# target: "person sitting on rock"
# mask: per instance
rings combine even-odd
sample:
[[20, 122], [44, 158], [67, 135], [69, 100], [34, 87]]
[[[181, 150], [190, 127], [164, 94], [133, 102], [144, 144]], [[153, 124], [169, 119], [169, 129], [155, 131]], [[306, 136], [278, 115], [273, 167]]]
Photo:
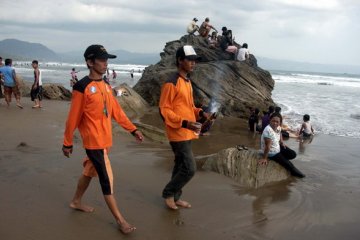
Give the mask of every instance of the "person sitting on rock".
[[238, 49], [235, 45], [234, 47], [234, 41], [232, 35], [232, 30], [227, 30], [226, 33], [226, 35], [223, 35], [221, 39], [220, 46], [222, 50], [231, 53], [233, 53], [236, 59]]
[[208, 17], [206, 18], [205, 19], [205, 20], [201, 25], [198, 31], [199, 31], [200, 36], [207, 38], [208, 38], [210, 31], [212, 28], [215, 32], [219, 32], [208, 22], [210, 21]]
[[303, 173], [294, 166], [290, 160], [296, 158], [296, 152], [284, 144], [281, 132], [281, 126], [282, 118], [281, 114], [277, 113], [273, 113], [270, 117], [270, 122], [268, 126], [264, 130], [261, 137], [261, 147], [262, 157], [259, 161], [259, 165], [267, 165], [268, 159], [272, 160], [276, 162], [282, 166], [292, 174], [293, 176], [301, 178], [306, 177]]
[[248, 48], [248, 44], [246, 43], [244, 43], [240, 49], [239, 49], [237, 57], [237, 60], [241, 61], [245, 61], [245, 60], [249, 59], [249, 55], [250, 55]]
[[217, 47], [218, 45], [217, 36], [217, 32], [213, 31], [215, 32], [212, 32], [211, 37], [209, 39], [209, 48], [212, 48], [213, 49]]
[[195, 17], [189, 24], [187, 28], [187, 33], [190, 35], [194, 35], [195, 32], [199, 30], [199, 26], [197, 26], [196, 22], [199, 20]]

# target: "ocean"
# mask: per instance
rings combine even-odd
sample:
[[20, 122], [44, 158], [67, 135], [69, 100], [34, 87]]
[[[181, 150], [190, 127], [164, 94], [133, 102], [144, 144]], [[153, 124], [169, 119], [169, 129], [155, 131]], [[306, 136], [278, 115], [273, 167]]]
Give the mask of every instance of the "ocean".
[[[305, 113], [310, 115], [311, 121], [316, 133], [355, 138], [360, 138], [360, 75], [320, 73], [279, 71], [270, 71], [275, 82], [275, 86], [272, 93], [272, 97], [276, 104], [282, 108], [282, 113], [285, 117], [285, 123], [295, 130], [298, 130], [302, 122], [302, 117]], [[85, 64], [71, 63], [48, 62], [39, 64], [42, 71], [42, 78], [44, 83], [59, 83], [64, 85], [65, 87], [70, 88], [69, 82], [71, 69], [74, 67], [78, 73], [79, 80], [89, 72]], [[114, 68], [117, 73], [117, 79], [111, 83], [115, 85], [122, 83], [126, 83], [132, 88], [141, 77], [143, 70], [147, 67], [146, 65], [118, 64], [110, 64], [109, 65], [110, 74]], [[29, 62], [15, 62], [14, 65], [17, 73], [23, 77], [25, 81], [33, 81], [33, 70]], [[134, 68], [134, 78], [130, 78], [130, 71]]]
[[[50, 62], [40, 62], [39, 66], [41, 70], [43, 83], [58, 83], [63, 84], [66, 88], [70, 89], [70, 81], [71, 77], [70, 73], [72, 68], [79, 72], [77, 74], [79, 80], [88, 74], [87, 66], [83, 63], [72, 63]], [[117, 85], [121, 83], [126, 83], [132, 88], [140, 78], [144, 69], [145, 69], [146, 65], [120, 64], [111, 64], [111, 62], [108, 66], [110, 75], [114, 69], [117, 74], [117, 78], [111, 84]], [[31, 62], [14, 62], [14, 66], [17, 74], [21, 75], [25, 81], [30, 81], [32, 82], [34, 78], [33, 73], [33, 69], [31, 66]], [[134, 70], [134, 76], [132, 79], [129, 71]]]
[[356, 138], [360, 138], [360, 75], [320, 73], [288, 72], [286, 71], [271, 71], [272, 76], [275, 81], [275, 86], [272, 95], [273, 100], [282, 108], [282, 114], [286, 117], [285, 122], [295, 130], [299, 129], [302, 122], [302, 118], [304, 114], [309, 114], [311, 122], [315, 130], [315, 133], [321, 133], [331, 135]]

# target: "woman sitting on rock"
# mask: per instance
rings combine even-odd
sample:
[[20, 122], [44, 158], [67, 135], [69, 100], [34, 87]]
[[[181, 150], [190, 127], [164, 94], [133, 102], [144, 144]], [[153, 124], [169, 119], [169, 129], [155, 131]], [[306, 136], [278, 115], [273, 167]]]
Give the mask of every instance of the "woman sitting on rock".
[[270, 122], [268, 126], [264, 130], [261, 137], [261, 150], [263, 154], [262, 158], [259, 162], [260, 165], [265, 165], [268, 163], [268, 159], [272, 160], [276, 162], [281, 165], [291, 173], [291, 175], [302, 178], [306, 176], [298, 170], [290, 161], [296, 157], [296, 153], [291, 149], [284, 144], [281, 134], [281, 129], [280, 125], [282, 121], [282, 117], [280, 113], [273, 113], [270, 117]]

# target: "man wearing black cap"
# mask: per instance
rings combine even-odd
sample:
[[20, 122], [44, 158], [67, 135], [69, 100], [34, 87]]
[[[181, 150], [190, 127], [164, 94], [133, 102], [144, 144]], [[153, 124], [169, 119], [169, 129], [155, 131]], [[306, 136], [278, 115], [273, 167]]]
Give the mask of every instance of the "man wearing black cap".
[[172, 173], [171, 179], [164, 189], [162, 195], [168, 208], [175, 210], [179, 207], [190, 208], [190, 203], [180, 199], [182, 193], [182, 189], [191, 179], [195, 175], [196, 165], [193, 156], [191, 145], [191, 141], [198, 138], [202, 125], [196, 121], [202, 117], [208, 117], [207, 113], [203, 112], [201, 108], [196, 108], [194, 104], [192, 87], [189, 75], [194, 69], [196, 60], [199, 58], [191, 45], [186, 45], [178, 49], [176, 53], [176, 64], [178, 68], [178, 72], [167, 80], [162, 87], [160, 99], [159, 103], [160, 113], [165, 125], [167, 136], [175, 156], [175, 164]]
[[78, 182], [77, 189], [73, 199], [70, 204], [70, 208], [87, 212], [93, 212], [93, 208], [82, 204], [82, 198], [93, 177], [98, 176], [103, 194], [106, 202], [120, 228], [125, 235], [132, 232], [136, 229], [126, 221], [120, 212], [113, 194], [113, 176], [110, 162], [107, 154], [112, 144], [112, 118], [126, 130], [134, 135], [137, 141], [143, 142], [143, 135], [130, 121], [127, 117], [116, 99], [112, 94], [111, 86], [104, 81], [102, 77], [106, 72], [108, 64], [108, 58], [116, 58], [116, 56], [108, 53], [104, 47], [100, 45], [91, 45], [86, 50], [84, 55], [90, 74], [77, 82], [73, 87], [71, 106], [66, 124], [64, 136], [64, 141], [62, 149], [64, 156], [69, 157], [73, 149], [73, 134], [76, 128], [79, 130], [87, 156], [84, 160], [83, 166], [84, 166], [83, 172]]
[[187, 33], [190, 35], [194, 35], [194, 34], [197, 30], [198, 32], [199, 26], [196, 25], [196, 22], [199, 20], [195, 17], [189, 24], [187, 28]]

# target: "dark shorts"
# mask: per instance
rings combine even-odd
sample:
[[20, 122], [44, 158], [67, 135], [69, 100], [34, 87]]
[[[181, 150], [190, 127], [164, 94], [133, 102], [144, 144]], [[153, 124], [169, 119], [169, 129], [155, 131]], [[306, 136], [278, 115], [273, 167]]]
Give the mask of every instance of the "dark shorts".
[[30, 93], [31, 97], [31, 100], [34, 101], [35, 99], [39, 99], [41, 102], [42, 98], [42, 94], [43, 90], [42, 86], [37, 87], [36, 89], [32, 89]]
[[11, 101], [11, 96], [13, 93], [16, 99], [20, 99], [20, 92], [18, 86], [11, 87], [5, 86], [4, 87], [4, 92], [5, 98], [9, 101]]
[[87, 158], [84, 161], [84, 168], [83, 175], [90, 177], [94, 177], [97, 175], [99, 178], [100, 183], [102, 191], [104, 195], [109, 195], [113, 194], [113, 175], [112, 170], [106, 149], [98, 149], [92, 150], [86, 149]]

